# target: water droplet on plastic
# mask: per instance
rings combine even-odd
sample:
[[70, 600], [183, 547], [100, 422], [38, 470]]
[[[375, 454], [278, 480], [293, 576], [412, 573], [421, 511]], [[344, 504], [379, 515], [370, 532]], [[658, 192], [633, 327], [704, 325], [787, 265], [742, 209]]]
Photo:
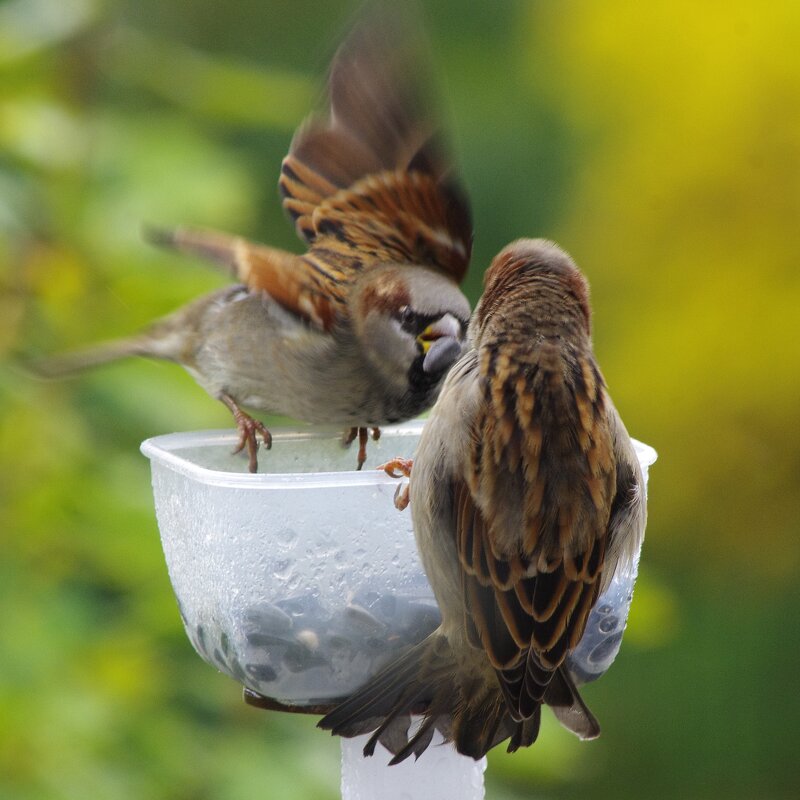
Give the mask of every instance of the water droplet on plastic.
[[288, 547], [295, 543], [298, 537], [297, 533], [294, 529], [287, 527], [281, 529], [277, 532], [275, 537], [277, 542], [282, 545]]
[[283, 581], [288, 579], [291, 575], [293, 571], [294, 562], [289, 559], [284, 559], [276, 561], [273, 573], [276, 579]]

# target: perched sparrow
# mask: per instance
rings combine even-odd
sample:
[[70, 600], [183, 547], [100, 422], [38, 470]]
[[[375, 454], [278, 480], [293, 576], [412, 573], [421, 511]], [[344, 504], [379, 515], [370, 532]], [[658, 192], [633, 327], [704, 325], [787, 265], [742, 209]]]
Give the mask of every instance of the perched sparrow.
[[[439, 628], [320, 721], [320, 726], [347, 737], [375, 731], [364, 751], [370, 755], [379, 740], [395, 755], [393, 763], [425, 750], [436, 728], [464, 754], [477, 759], [510, 736], [509, 751], [534, 743], [539, 731], [541, 704], [550, 705], [559, 720], [582, 739], [599, 735], [599, 724], [580, 698], [564, 660], [581, 639], [590, 610], [616, 570], [637, 553], [646, 522], [642, 474], [629, 436], [609, 397], [591, 346], [588, 282], [565, 252], [545, 240], [519, 240], [502, 250], [485, 275], [483, 295], [470, 323], [467, 350], [450, 372], [420, 440], [411, 475], [410, 495], [415, 533], [422, 560], [443, 616]], [[423, 713], [421, 727], [409, 735], [410, 713]]]
[[240, 432], [239, 450], [248, 447], [250, 471], [256, 471], [257, 434], [270, 444], [268, 429], [244, 412], [240, 406], [286, 415], [311, 423], [343, 425], [360, 436], [359, 468], [365, 457], [367, 428], [408, 419], [427, 409], [436, 399], [443, 377], [460, 354], [470, 309], [459, 287], [470, 259], [472, 232], [469, 207], [445, 156], [412, 54], [414, 41], [402, 32], [402, 20], [372, 16], [360, 23], [334, 56], [329, 78], [327, 113], [309, 119], [296, 132], [278, 182], [284, 206], [309, 250], [301, 256], [218, 233], [187, 229], [153, 233], [155, 242], [209, 259], [227, 268], [241, 284], [211, 293], [161, 319], [136, 336], [41, 362], [34, 368], [42, 375], [57, 376], [130, 355], [170, 360], [183, 365], [209, 394], [230, 407]]

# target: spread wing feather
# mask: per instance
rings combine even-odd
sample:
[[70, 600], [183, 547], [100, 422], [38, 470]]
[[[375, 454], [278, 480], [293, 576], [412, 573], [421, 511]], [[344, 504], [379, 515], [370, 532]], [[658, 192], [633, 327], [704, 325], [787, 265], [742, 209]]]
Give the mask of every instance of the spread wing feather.
[[294, 220], [299, 236], [312, 247], [342, 252], [355, 251], [360, 256], [360, 266], [387, 260], [426, 265], [438, 269], [460, 282], [465, 275], [471, 252], [472, 226], [468, 201], [456, 180], [437, 130], [438, 126], [425, 91], [421, 64], [427, 58], [398, 11], [390, 15], [385, 8], [382, 16], [368, 17], [337, 51], [328, 80], [328, 106], [326, 114], [310, 119], [298, 130], [282, 166], [279, 187], [284, 207]]
[[155, 242], [198, 254], [222, 264], [253, 291], [264, 291], [284, 308], [325, 333], [348, 316], [347, 298], [349, 287], [363, 270], [382, 263], [423, 265], [438, 270], [460, 283], [466, 272], [471, 253], [472, 229], [469, 204], [453, 173], [444, 147], [438, 139], [436, 120], [425, 94], [420, 49], [403, 17], [384, 9], [362, 20], [334, 57], [328, 83], [327, 114], [307, 120], [296, 133], [282, 166], [279, 185], [284, 207], [295, 222], [298, 233], [309, 245], [308, 253], [300, 256], [215, 232], [186, 229], [150, 232]]

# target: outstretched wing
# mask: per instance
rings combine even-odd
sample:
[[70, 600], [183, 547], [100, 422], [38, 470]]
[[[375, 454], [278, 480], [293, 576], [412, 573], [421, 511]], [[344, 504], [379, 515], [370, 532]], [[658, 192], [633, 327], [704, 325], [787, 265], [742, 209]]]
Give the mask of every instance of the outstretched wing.
[[484, 349], [479, 367], [484, 396], [472, 429], [472, 449], [466, 470], [454, 488], [457, 547], [462, 569], [468, 632], [474, 645], [484, 649], [496, 670], [513, 717], [525, 720], [535, 713], [568, 651], [577, 646], [599, 589], [616, 478], [614, 443], [608, 414], [613, 412], [602, 379], [590, 352], [577, 352], [546, 340], [534, 344], [527, 357], [512, 362], [492, 347]]
[[469, 205], [453, 174], [444, 149], [437, 140], [437, 128], [424, 92], [423, 56], [409, 21], [384, 6], [363, 18], [339, 49], [333, 61], [328, 84], [327, 115], [310, 119], [298, 129], [282, 167], [279, 186], [284, 206], [295, 221], [298, 232], [309, 245], [308, 252], [300, 256], [216, 232], [185, 229], [150, 232], [155, 242], [200, 255], [222, 264], [252, 290], [263, 290], [288, 311], [320, 330], [328, 331], [347, 316], [346, 299], [350, 285], [362, 270], [379, 263], [417, 264], [435, 268], [459, 283], [465, 275], [471, 252], [472, 231]]
[[425, 69], [426, 56], [410, 20], [385, 7], [363, 18], [335, 55], [329, 76], [327, 112], [310, 119], [298, 130], [282, 166], [279, 186], [285, 208], [294, 220], [299, 235], [310, 244], [309, 258], [335, 281], [346, 282], [361, 268], [380, 261], [419, 264], [438, 269], [460, 283], [465, 275], [471, 254], [472, 228], [468, 202], [453, 173], [425, 87], [430, 78]]

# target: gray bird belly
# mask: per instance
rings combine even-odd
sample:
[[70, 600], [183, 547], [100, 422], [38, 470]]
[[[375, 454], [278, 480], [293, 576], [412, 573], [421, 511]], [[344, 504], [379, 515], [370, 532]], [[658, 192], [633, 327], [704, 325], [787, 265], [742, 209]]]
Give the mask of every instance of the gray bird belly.
[[345, 335], [336, 337], [317, 331], [290, 314], [269, 298], [239, 289], [221, 295], [215, 312], [207, 316], [201, 345], [196, 356], [195, 377], [214, 397], [226, 392], [243, 406], [259, 411], [281, 414], [310, 423], [337, 425], [380, 425], [402, 415], [393, 408], [391, 392], [376, 384], [374, 375], [367, 369], [357, 348]]

